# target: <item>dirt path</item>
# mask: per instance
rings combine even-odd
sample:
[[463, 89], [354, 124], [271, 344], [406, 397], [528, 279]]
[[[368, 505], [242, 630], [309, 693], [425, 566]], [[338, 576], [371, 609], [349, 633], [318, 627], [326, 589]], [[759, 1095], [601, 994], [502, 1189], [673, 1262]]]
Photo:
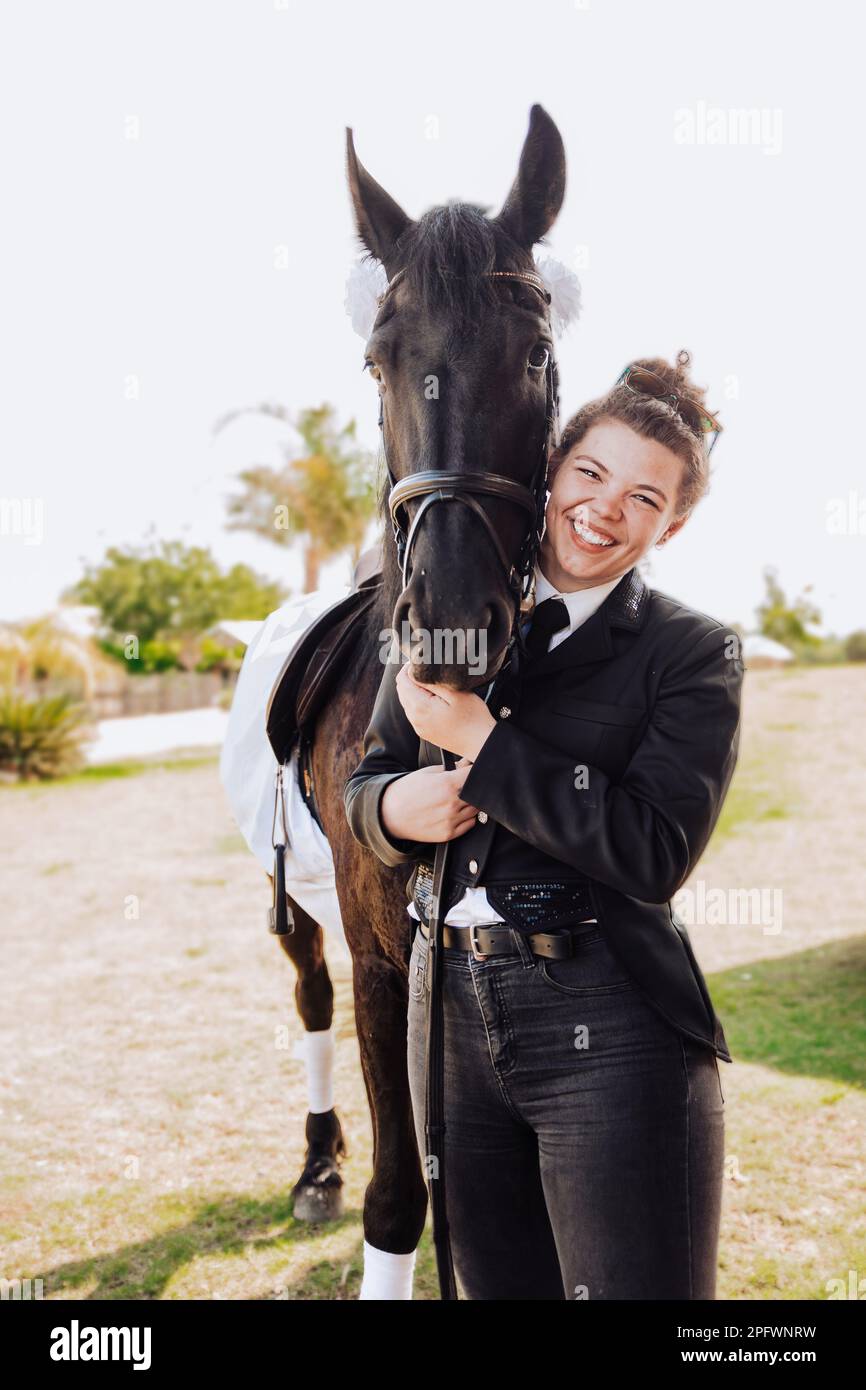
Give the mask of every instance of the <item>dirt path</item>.
[[740, 763], [735, 777], [748, 773], [747, 803], [759, 815], [710, 847], [689, 883], [692, 887], [701, 878], [709, 888], [781, 891], [781, 931], [769, 930], [766, 922], [688, 928], [702, 962], [712, 971], [759, 958], [786, 954], [841, 937], [864, 932], [863, 866], [866, 859], [866, 669], [851, 666], [786, 672], [748, 673], [744, 687], [744, 722]]
[[[248, 1221], [241, 1210], [230, 1217], [230, 1243], [245, 1234], [258, 1243], [286, 1227], [285, 1212], [254, 1214], [258, 1201], [271, 1202], [286, 1192], [300, 1171], [303, 1147], [303, 1068], [275, 1039], [281, 1025], [297, 1040], [302, 1032], [292, 1001], [293, 971], [266, 927], [268, 882], [236, 831], [223, 798], [215, 761], [212, 766], [0, 796], [0, 822], [6, 854], [3, 886], [5, 955], [16, 969], [4, 972], [0, 1013], [12, 1025], [3, 1042], [4, 1222], [16, 1238], [15, 1273], [45, 1274], [48, 1295], [54, 1270], [91, 1253], [112, 1251], [152, 1239], [154, 1221], [165, 1230], [200, 1216], [202, 1202], [256, 1195]], [[346, 1209], [359, 1208], [368, 1176], [371, 1140], [352, 1017], [350, 967], [336, 967], [340, 1111], [353, 1160], [347, 1174]], [[226, 1263], [236, 1263], [221, 1247], [169, 1277], [167, 1291], [175, 1297], [210, 1295], [209, 1265], [218, 1266], [221, 1297], [264, 1296], [304, 1276], [305, 1259], [267, 1258], [254, 1276], [226, 1282]], [[155, 1253], [131, 1254], [130, 1278], [136, 1283]], [[361, 1242], [355, 1222], [341, 1239], [348, 1260]], [[80, 1296], [99, 1286], [93, 1274], [74, 1290]]]

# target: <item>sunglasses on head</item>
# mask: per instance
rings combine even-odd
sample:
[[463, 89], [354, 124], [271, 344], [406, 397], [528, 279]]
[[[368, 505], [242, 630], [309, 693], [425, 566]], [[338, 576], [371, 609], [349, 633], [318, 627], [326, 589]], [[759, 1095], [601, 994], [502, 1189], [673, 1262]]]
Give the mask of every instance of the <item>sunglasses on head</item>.
[[712, 435], [706, 449], [709, 456], [723, 428], [716, 416], [711, 413], [696, 399], [672, 391], [669, 384], [651, 370], [631, 363], [623, 371], [615, 383], [624, 385], [637, 394], [644, 394], [669, 403], [693, 431], [700, 435]]

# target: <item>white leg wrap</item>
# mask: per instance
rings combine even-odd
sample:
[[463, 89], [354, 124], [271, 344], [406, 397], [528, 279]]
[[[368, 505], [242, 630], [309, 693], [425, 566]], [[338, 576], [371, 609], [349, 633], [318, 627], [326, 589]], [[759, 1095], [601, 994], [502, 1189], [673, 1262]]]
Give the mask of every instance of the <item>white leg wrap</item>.
[[333, 1027], [329, 1029], [304, 1033], [302, 1039], [297, 1041], [293, 1050], [293, 1056], [305, 1062], [307, 1078], [308, 1108], [311, 1113], [325, 1113], [334, 1107], [333, 1074], [335, 1054], [335, 1043]]
[[405, 1254], [394, 1254], [376, 1249], [364, 1240], [364, 1271], [359, 1300], [411, 1301], [416, 1252]]

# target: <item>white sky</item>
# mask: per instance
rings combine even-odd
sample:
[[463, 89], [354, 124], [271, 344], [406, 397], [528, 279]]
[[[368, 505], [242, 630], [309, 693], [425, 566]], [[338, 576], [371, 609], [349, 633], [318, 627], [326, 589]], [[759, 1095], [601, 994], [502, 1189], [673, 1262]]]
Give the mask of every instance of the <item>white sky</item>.
[[[361, 371], [362, 345], [343, 310], [344, 280], [355, 247], [344, 170], [344, 126], [353, 126], [359, 158], [412, 216], [452, 196], [499, 208], [514, 176], [532, 102], [540, 101], [559, 125], [568, 153], [568, 192], [548, 253], [570, 261], [585, 246], [583, 317], [559, 346], [563, 417], [611, 383], [629, 357], [688, 347], [727, 428], [714, 453], [714, 488], [679, 537], [653, 557], [652, 583], [721, 620], [751, 622], [765, 564], [776, 564], [789, 594], [809, 583], [831, 631], [866, 627], [865, 533], [828, 534], [828, 504], [849, 494], [866, 509], [861, 427], [862, 221], [862, 34], [849, 4], [832, 3], [573, 0], [467, 0], [293, 3], [244, 0], [43, 4], [4, 7], [0, 64], [4, 184], [0, 497], [42, 499], [45, 531], [38, 545], [17, 534], [0, 534], [0, 620], [40, 613], [110, 544], [142, 543], [147, 532], [210, 546], [224, 565], [240, 560], [298, 589], [300, 563], [278, 547], [223, 529], [232, 476], [251, 461], [278, 463], [278, 426], [246, 419], [212, 442], [212, 424], [227, 409], [278, 400], [293, 410], [329, 399], [377, 446], [375, 387]], [[755, 143], [679, 143], [677, 112], [715, 109], [763, 111], [764, 136]], [[288, 246], [293, 269], [274, 268], [278, 246]], [[140, 398], [126, 399], [128, 378], [138, 378]], [[131, 118], [140, 122], [139, 139], [125, 138]], [[346, 563], [327, 572], [343, 583]]]

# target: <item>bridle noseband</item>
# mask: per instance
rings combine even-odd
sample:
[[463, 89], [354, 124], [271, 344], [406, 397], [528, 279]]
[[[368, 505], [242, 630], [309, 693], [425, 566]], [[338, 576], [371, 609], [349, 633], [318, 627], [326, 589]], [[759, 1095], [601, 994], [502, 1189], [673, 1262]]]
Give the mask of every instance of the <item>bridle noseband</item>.
[[[459, 502], [472, 509], [482, 522], [507, 577], [507, 584], [516, 605], [510, 643], [515, 640], [521, 607], [531, 590], [536, 558], [543, 534], [547, 469], [550, 441], [558, 444], [558, 375], [552, 350], [546, 368], [546, 418], [541, 453], [529, 487], [504, 475], [487, 472], [459, 472], [436, 469], [420, 471], [397, 481], [388, 461], [384, 438], [384, 418], [382, 397], [379, 403], [379, 424], [382, 431], [382, 446], [390, 484], [388, 503], [404, 590], [408, 582], [411, 552], [421, 521], [435, 502], [448, 500]], [[501, 541], [485, 511], [472, 494], [491, 495], [515, 504], [528, 513], [530, 523], [515, 563], [509, 562]], [[541, 276], [530, 272], [514, 271], [490, 271], [483, 273], [490, 278], [517, 280], [532, 286], [549, 306], [552, 298]], [[425, 497], [410, 526], [405, 503], [417, 497]], [[399, 270], [378, 300], [380, 306], [406, 272]]]

